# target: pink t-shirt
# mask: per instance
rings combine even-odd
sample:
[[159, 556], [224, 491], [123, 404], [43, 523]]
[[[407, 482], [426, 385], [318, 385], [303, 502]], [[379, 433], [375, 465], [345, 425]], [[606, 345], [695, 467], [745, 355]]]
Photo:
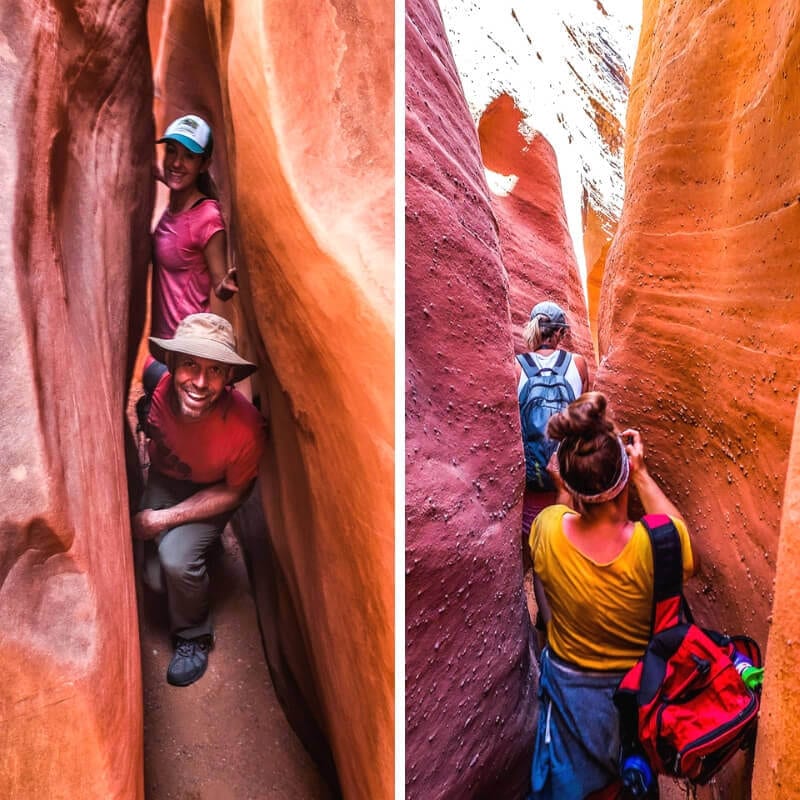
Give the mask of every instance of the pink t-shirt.
[[166, 476], [202, 484], [218, 483], [224, 480], [231, 488], [245, 487], [256, 475], [264, 446], [265, 422], [259, 411], [240, 392], [227, 388], [211, 412], [205, 418], [187, 422], [173, 411], [170, 401], [173, 390], [172, 376], [165, 372], [155, 389], [147, 422], [147, 433], [150, 438], [149, 449], [151, 468]]
[[208, 311], [210, 303], [211, 276], [202, 252], [212, 236], [225, 228], [219, 204], [216, 200], [207, 199], [195, 206], [175, 215], [166, 209], [160, 219], [153, 234], [152, 316], [151, 335], [161, 338], [171, 338], [179, 322], [189, 314]]

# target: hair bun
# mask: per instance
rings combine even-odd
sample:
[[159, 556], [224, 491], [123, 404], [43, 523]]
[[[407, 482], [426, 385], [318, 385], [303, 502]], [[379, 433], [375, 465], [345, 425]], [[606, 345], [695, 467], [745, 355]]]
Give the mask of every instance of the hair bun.
[[587, 440], [614, 432], [614, 423], [607, 415], [607, 401], [605, 395], [599, 392], [589, 392], [581, 395], [561, 412], [550, 419], [547, 429], [547, 435], [551, 438], [558, 441], [569, 438]]

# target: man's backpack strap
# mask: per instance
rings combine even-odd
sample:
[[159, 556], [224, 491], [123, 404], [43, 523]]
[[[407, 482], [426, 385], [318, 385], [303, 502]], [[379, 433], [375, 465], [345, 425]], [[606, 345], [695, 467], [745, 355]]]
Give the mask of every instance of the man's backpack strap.
[[687, 621], [692, 622], [691, 614], [682, 593], [683, 581], [683, 566], [681, 542], [678, 531], [670, 517], [664, 514], [648, 514], [641, 519], [650, 538], [653, 555], [654, 583], [653, 600], [653, 612], [651, 622], [653, 634], [679, 623], [682, 613]]

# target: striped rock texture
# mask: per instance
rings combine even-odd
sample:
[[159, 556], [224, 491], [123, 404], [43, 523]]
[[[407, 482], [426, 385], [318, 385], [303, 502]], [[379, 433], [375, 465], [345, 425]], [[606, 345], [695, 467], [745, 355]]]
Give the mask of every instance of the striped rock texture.
[[127, 388], [144, 329], [155, 113], [158, 130], [176, 114], [194, 111], [208, 115], [216, 131], [215, 166], [243, 291], [231, 315], [261, 373], [254, 390], [271, 421], [271, 438], [260, 481], [261, 511], [245, 537], [270, 555], [254, 581], [277, 688], [315, 755], [326, 758], [346, 798], [389, 798], [394, 788], [393, 313], [393, 10], [389, 3], [354, 2], [304, 8], [296, 3], [207, 3], [199, 14], [196, 2], [143, 3], [11, 4], [0, 23], [2, 173], [6, 179], [0, 324], [13, 348], [2, 396], [3, 516], [0, 659], [3, 675], [0, 783], [13, 797], [143, 797], [141, 687], [123, 436]]

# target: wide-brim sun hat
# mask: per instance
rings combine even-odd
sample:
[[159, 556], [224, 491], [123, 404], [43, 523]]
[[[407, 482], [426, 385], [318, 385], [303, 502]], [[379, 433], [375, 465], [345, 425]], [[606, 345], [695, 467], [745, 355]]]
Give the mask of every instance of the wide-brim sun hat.
[[237, 382], [247, 377], [257, 370], [257, 366], [241, 357], [236, 350], [236, 339], [231, 324], [224, 318], [212, 313], [198, 313], [187, 316], [179, 323], [172, 339], [149, 337], [149, 347], [151, 355], [163, 364], [167, 362], [167, 353], [178, 353], [220, 362], [233, 368], [233, 382]]
[[195, 154], [202, 154], [207, 153], [212, 138], [210, 125], [203, 119], [195, 115], [186, 115], [179, 118], [170, 123], [162, 137], [156, 142], [176, 141]]
[[546, 317], [551, 324], [568, 327], [568, 324], [565, 311], [556, 303], [552, 301], [542, 301], [533, 307], [530, 316], [531, 321], [537, 317]]

